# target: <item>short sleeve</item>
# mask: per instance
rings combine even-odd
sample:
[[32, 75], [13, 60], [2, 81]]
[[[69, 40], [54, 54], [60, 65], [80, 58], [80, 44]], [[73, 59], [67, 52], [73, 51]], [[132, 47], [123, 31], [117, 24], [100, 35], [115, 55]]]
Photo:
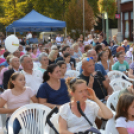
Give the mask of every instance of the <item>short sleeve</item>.
[[118, 67], [117, 62], [112, 66], [112, 70], [118, 70]]
[[127, 126], [127, 122], [126, 124], [125, 118], [120, 117], [114, 122], [116, 122], [115, 127], [118, 128], [116, 127], [121, 127], [126, 128]]
[[103, 66], [100, 64], [101, 71], [103, 75], [104, 76], [108, 75], [107, 74]]
[[39, 89], [37, 93], [37, 98], [45, 98], [43, 99], [47, 98], [46, 88], [47, 88], [45, 84], [47, 83], [43, 83], [39, 88]]
[[68, 107], [69, 103], [62, 105], [59, 110], [59, 114], [63, 119], [67, 121], [68, 113], [67, 115], [68, 111]]
[[8, 101], [8, 97], [10, 93], [10, 90], [12, 89], [7, 89], [9, 90], [5, 90], [0, 96], [0, 97], [6, 101]]
[[126, 69], [129, 69], [129, 64], [126, 62], [125, 61], [126, 65]]
[[27, 87], [28, 95], [29, 93], [30, 98], [34, 96], [35, 95], [31, 88]]
[[100, 108], [95, 102], [94, 104], [94, 112], [95, 116], [99, 117], [98, 113], [99, 113]]

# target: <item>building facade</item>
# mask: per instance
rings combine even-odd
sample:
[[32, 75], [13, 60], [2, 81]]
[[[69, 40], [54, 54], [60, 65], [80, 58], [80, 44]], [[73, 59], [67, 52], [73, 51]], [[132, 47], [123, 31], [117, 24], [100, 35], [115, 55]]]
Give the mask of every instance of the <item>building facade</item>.
[[133, 30], [133, 0], [121, 0], [120, 7], [121, 21], [120, 19], [121, 25], [121, 30], [120, 32], [122, 33], [122, 37], [123, 39], [127, 39], [131, 41], [133, 41], [133, 32], [132, 34]]

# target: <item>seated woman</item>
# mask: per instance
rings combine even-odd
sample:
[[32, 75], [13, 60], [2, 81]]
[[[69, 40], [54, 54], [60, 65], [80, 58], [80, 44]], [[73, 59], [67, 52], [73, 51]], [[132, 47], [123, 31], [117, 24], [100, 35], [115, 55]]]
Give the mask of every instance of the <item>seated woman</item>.
[[[77, 101], [80, 101], [80, 105], [82, 110], [85, 114], [89, 120], [92, 124], [94, 123], [97, 116], [105, 119], [109, 119], [113, 117], [113, 115], [111, 111], [97, 98], [93, 90], [88, 88], [85, 81], [81, 79], [77, 78], [68, 78], [66, 81], [66, 83], [68, 87], [69, 92], [72, 97], [72, 101], [68, 103], [67, 103], [60, 107], [59, 115], [59, 130], [60, 134], [72, 134], [80, 132], [83, 132], [90, 128], [90, 126], [88, 122], [86, 121], [84, 117], [82, 117], [77, 108]], [[90, 99], [94, 101], [94, 102], [87, 101], [85, 100]], [[87, 94], [89, 93], [90, 95]]]
[[[26, 87], [25, 86], [25, 79], [24, 75], [18, 72], [13, 73], [8, 84], [8, 89], [3, 92], [0, 96], [0, 114], [8, 114], [8, 117], [6, 123], [7, 123], [6, 126], [8, 126], [8, 121], [12, 113], [17, 109], [22, 106], [27, 105], [25, 104], [30, 104], [30, 100], [31, 100], [35, 103], [38, 103], [38, 99], [35, 96], [33, 92], [30, 88]], [[13, 128], [14, 134], [18, 134], [21, 128], [19, 121], [16, 119], [15, 119], [13, 124]], [[3, 108], [5, 104], [7, 104], [7, 108]]]
[[110, 71], [111, 71], [111, 66], [112, 66], [110, 62], [108, 60], [108, 55], [106, 51], [103, 51], [99, 53], [98, 58], [98, 63], [102, 65], [107, 73]]
[[82, 53], [79, 49], [79, 46], [76, 42], [74, 45], [73, 43], [74, 53], [74, 58], [78, 58], [82, 57]]
[[58, 50], [51, 50], [48, 57], [49, 59], [49, 65], [52, 64], [54, 64], [56, 59], [57, 59], [58, 54]]
[[33, 61], [37, 62], [38, 60], [37, 55], [38, 57], [37, 48], [38, 47], [32, 47], [32, 50], [31, 57]]
[[43, 73], [45, 72], [48, 66], [49, 62], [49, 60], [46, 53], [45, 52], [41, 52], [43, 53], [40, 53], [38, 59], [41, 64], [40, 68], [39, 66], [38, 69], [39, 70]]
[[50, 64], [52, 65], [49, 65], [47, 69], [44, 73], [43, 78], [43, 82], [44, 82], [40, 87], [37, 94], [37, 97], [39, 101], [39, 103], [43, 104], [51, 108], [54, 108], [55, 106], [60, 107], [61, 105], [66, 103], [70, 101], [69, 95], [68, 94], [67, 87], [65, 83], [65, 80], [64, 79], [60, 79], [61, 75], [60, 69], [58, 65], [54, 64]]
[[125, 94], [121, 96], [120, 96], [117, 106], [116, 114], [115, 118], [116, 122], [115, 128], [116, 127], [119, 133], [120, 134], [134, 134], [134, 109], [133, 111], [134, 107], [134, 95], [129, 94]]

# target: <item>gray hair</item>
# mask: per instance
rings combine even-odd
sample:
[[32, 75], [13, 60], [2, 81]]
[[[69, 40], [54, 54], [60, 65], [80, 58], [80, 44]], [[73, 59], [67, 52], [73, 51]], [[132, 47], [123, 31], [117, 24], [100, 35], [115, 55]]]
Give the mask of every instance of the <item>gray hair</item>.
[[27, 55], [24, 55], [20, 57], [20, 64], [23, 63], [25, 57], [31, 57]]
[[43, 52], [39, 54], [38, 58], [39, 62], [42, 60], [42, 57], [45, 57], [43, 56], [48, 57], [48, 55], [44, 52]]

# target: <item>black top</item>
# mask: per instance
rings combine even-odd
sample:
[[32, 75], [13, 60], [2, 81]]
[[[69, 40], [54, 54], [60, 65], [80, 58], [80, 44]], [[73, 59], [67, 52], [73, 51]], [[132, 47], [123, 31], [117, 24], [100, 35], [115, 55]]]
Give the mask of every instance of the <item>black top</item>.
[[55, 64], [55, 61], [51, 61], [49, 58], [49, 66], [51, 64]]
[[[102, 85], [102, 83], [105, 80], [105, 77], [103, 75], [101, 75], [101, 78], [102, 80], [100, 80], [100, 78], [96, 78], [96, 77], [94, 78], [93, 89], [94, 90], [97, 97], [100, 99], [104, 99], [106, 95], [107, 96], [107, 92], [106, 89], [104, 89], [104, 87], [102, 86], [100, 87], [100, 83]], [[86, 81], [87, 82], [87, 86], [89, 82], [89, 76], [85, 76], [83, 74], [79, 75], [79, 78], [80, 78]], [[97, 75], [95, 75], [100, 77], [100, 74]], [[101, 88], [102, 87], [102, 89]], [[104, 90], [102, 91], [102, 90]]]
[[[73, 63], [74, 65], [74, 67], [76, 67], [76, 63], [75, 59], [71, 57], [70, 59], [70, 63]], [[58, 57], [60, 58], [57, 58], [55, 62], [57, 63], [58, 61], [63, 60], [64, 61], [63, 57]]]

